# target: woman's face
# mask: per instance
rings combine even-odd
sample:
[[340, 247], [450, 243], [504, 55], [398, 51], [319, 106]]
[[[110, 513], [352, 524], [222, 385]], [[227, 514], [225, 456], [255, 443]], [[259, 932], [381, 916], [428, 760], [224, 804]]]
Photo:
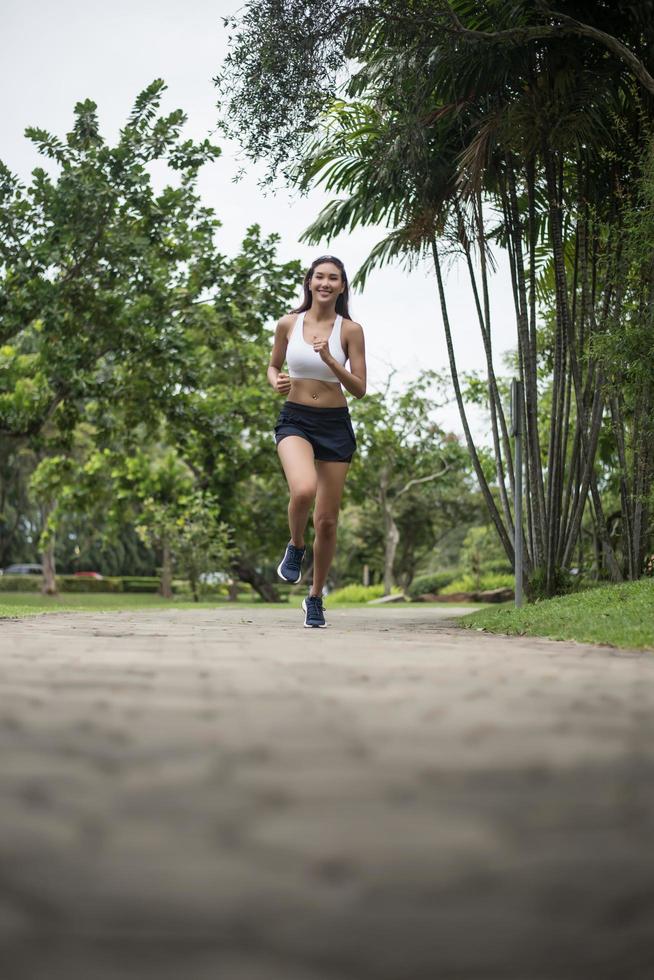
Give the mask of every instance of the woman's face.
[[314, 270], [309, 284], [314, 302], [327, 305], [335, 302], [339, 295], [343, 292], [345, 287], [339, 267], [331, 262], [325, 262], [318, 265]]

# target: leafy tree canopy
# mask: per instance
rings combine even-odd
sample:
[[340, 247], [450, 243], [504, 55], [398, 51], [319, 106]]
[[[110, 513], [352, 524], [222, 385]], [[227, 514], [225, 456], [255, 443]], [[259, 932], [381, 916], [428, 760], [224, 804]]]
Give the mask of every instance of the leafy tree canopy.
[[[575, 58], [583, 54], [626, 82], [635, 77], [646, 92], [654, 96], [654, 80], [650, 73], [654, 0], [619, 0], [610, 4], [598, 4], [589, 0], [561, 0], [554, 10], [549, 3], [495, 0], [482, 4], [469, 0], [415, 0], [399, 5], [388, 0], [335, 0], [327, 8], [317, 0], [249, 0], [234, 17], [223, 20], [230, 31], [230, 51], [215, 79], [220, 95], [220, 124], [226, 135], [239, 141], [251, 159], [269, 161], [268, 181], [274, 180], [280, 173], [293, 180], [304, 159], [305, 142], [319, 131], [322, 114], [338, 96], [355, 97], [380, 85], [394, 87], [399, 95], [407, 82], [421, 102], [445, 44], [462, 57], [453, 78], [461, 102], [471, 94], [470, 84], [478, 85], [480, 64], [492, 69], [498, 45], [511, 54], [518, 49], [528, 49], [534, 68], [545, 49], [566, 56], [565, 40], [571, 36], [583, 42], [575, 47]], [[434, 120], [425, 115], [419, 125], [420, 129]]]
[[[89, 100], [76, 104], [74, 127], [64, 140], [35, 127], [25, 131], [40, 153], [55, 163], [55, 176], [37, 167], [28, 186], [0, 165], [0, 432], [22, 437], [37, 435], [51, 418], [60, 429], [70, 431], [79, 417], [84, 399], [109, 395], [122, 371], [146, 363], [156, 372], [159, 366], [179, 363], [179, 349], [185, 321], [193, 316], [195, 305], [220, 278], [223, 262], [213, 243], [218, 223], [212, 211], [202, 206], [194, 186], [199, 168], [220, 152], [210, 143], [183, 139], [181, 130], [186, 118], [180, 109], [164, 116], [158, 111], [165, 84], [157, 80], [139, 95], [115, 146], [109, 146], [100, 133], [95, 104]], [[154, 191], [149, 165], [162, 160], [178, 176], [177, 185]], [[158, 380], [169, 385], [177, 383], [167, 368]]]

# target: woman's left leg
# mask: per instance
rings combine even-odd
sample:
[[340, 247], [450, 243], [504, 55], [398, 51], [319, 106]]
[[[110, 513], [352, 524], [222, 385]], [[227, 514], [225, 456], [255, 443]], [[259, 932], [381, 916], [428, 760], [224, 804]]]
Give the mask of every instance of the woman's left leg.
[[315, 538], [313, 548], [313, 584], [311, 590], [311, 595], [321, 595], [335, 553], [337, 524], [344, 485], [349, 465], [347, 462], [331, 462], [316, 460], [317, 488], [313, 520], [315, 531]]

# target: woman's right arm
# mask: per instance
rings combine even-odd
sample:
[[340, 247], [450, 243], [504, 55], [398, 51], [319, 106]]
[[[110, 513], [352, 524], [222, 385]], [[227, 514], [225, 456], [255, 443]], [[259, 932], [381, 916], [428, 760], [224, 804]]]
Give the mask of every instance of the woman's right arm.
[[286, 395], [290, 391], [291, 383], [290, 377], [281, 371], [286, 358], [288, 342], [288, 331], [293, 318], [290, 314], [280, 318], [276, 327], [272, 351], [267, 374], [268, 382], [279, 394]]

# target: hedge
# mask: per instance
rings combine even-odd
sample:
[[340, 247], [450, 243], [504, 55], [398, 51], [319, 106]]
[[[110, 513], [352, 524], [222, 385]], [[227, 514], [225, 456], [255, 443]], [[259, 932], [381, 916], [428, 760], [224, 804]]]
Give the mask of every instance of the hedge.
[[[160, 588], [160, 579], [155, 576], [116, 576], [97, 579], [91, 577], [70, 575], [56, 575], [57, 591], [64, 593], [158, 593]], [[0, 592], [40, 592], [42, 585], [42, 575], [10, 575], [0, 575]], [[210, 596], [228, 596], [228, 585], [223, 583], [218, 584], [199, 583], [199, 595]], [[191, 596], [191, 590], [188, 581], [181, 579], [174, 579], [172, 585], [173, 594], [178, 595]], [[250, 584], [238, 582], [238, 595], [254, 595], [254, 590]], [[280, 592], [284, 593], [284, 586], [280, 583]]]
[[122, 576], [123, 591], [129, 593], [135, 592], [148, 593], [155, 593], [159, 591], [160, 587], [160, 579], [155, 576]]
[[438, 571], [418, 576], [414, 579], [408, 589], [408, 593], [411, 598], [415, 598], [420, 595], [427, 594], [437, 594], [452, 582], [453, 582], [460, 573], [458, 569], [454, 569], [449, 571]]
[[357, 603], [364, 602], [381, 597], [384, 593], [384, 589], [383, 584], [372, 585], [367, 587], [359, 584], [350, 584], [334, 591], [328, 594], [327, 599], [329, 602], [342, 603]]
[[464, 575], [453, 581], [447, 586], [442, 589], [442, 594], [452, 594], [462, 592], [474, 592], [487, 591], [502, 588], [513, 588], [515, 584], [515, 580], [513, 574], [501, 573], [482, 573], [478, 581], [473, 575]]
[[[56, 575], [57, 590], [63, 593], [107, 593], [130, 592], [157, 592], [159, 588], [159, 579], [155, 577], [106, 577], [99, 579], [88, 577], [79, 577], [72, 575]], [[42, 575], [13, 575], [0, 575], [0, 592], [40, 592], [42, 585]]]
[[0, 575], [0, 591], [11, 592], [41, 592], [42, 579], [41, 575]]
[[[98, 579], [87, 577], [77, 577], [73, 575], [61, 575], [56, 577], [57, 587], [60, 592], [71, 593], [116, 593], [124, 591], [121, 577], [106, 577], [102, 579]], [[41, 578], [35, 576], [40, 584]]]

